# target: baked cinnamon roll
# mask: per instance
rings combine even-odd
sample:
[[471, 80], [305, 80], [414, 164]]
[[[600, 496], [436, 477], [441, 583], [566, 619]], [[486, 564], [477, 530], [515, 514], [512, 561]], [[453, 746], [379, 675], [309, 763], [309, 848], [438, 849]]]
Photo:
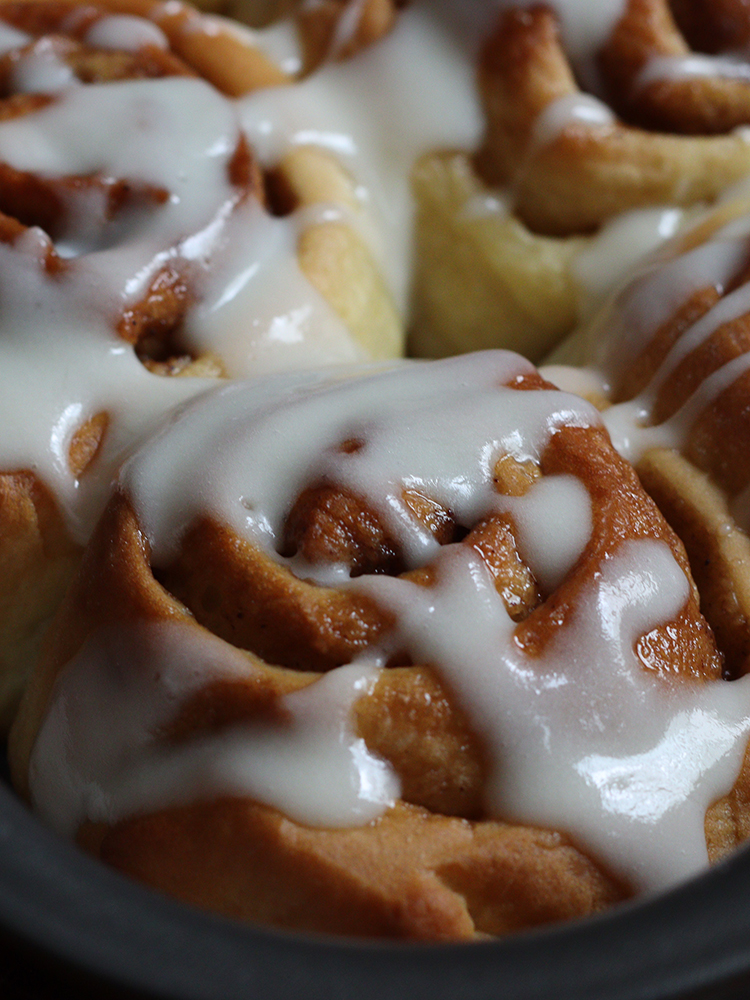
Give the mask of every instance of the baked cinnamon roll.
[[[294, 90], [292, 77], [239, 29], [180, 4], [153, 4], [146, 0], [106, 0], [98, 6], [67, 0], [3, 0], [0, 7], [0, 361], [4, 375], [0, 448], [0, 566], [3, 572], [0, 620], [0, 720], [11, 710], [45, 621], [52, 612], [109, 491], [112, 473], [127, 449], [168, 409], [222, 378], [280, 369], [389, 357], [400, 353], [403, 323], [366, 234], [375, 225], [347, 166], [330, 150], [299, 141], [284, 143], [283, 97]], [[261, 148], [256, 140], [263, 126], [278, 136], [275, 149]], [[273, 93], [275, 109], [262, 104]]]
[[739, 44], [750, 30], [750, 16], [744, 4], [736, 4], [730, 33], [723, 5], [687, 1], [673, 5], [664, 0], [626, 0], [601, 6], [519, 2], [485, 5], [468, 32], [478, 52], [478, 77], [486, 128], [479, 150], [425, 159], [415, 177], [420, 211], [420, 260], [417, 279], [418, 319], [413, 348], [422, 353], [444, 353], [491, 345], [505, 336], [536, 361], [591, 308], [591, 302], [638, 257], [676, 230], [686, 212], [710, 202], [749, 172], [750, 150], [744, 128], [750, 121], [750, 66]]
[[496, 935], [598, 911], [639, 891], [660, 888], [701, 869], [735, 833], [729, 802], [750, 730], [748, 684], [722, 680], [723, 658], [700, 612], [684, 551], [628, 465], [612, 448], [595, 407], [548, 384], [522, 357], [499, 352], [367, 371], [300, 374], [226, 385], [188, 404], [127, 463], [54, 626], [12, 732], [11, 759], [16, 785], [48, 822], [118, 869], [188, 902], [243, 919], [293, 929], [430, 940]]

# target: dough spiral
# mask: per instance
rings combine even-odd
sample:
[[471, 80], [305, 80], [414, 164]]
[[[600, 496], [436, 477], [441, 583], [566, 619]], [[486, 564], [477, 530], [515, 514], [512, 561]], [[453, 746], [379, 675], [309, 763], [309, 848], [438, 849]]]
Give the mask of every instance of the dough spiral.
[[[44, 664], [30, 685], [12, 736], [14, 778], [46, 819], [112, 864], [182, 899], [253, 921], [291, 928], [426, 939], [461, 939], [502, 933], [596, 911], [640, 889], [667, 885], [708, 862], [701, 812], [732, 789], [747, 737], [747, 714], [721, 678], [722, 658], [700, 613], [683, 550], [628, 466], [610, 447], [594, 407], [551, 387], [519, 356], [502, 353], [404, 365], [373, 373], [304, 374], [224, 387], [187, 406], [127, 465], [49, 639]], [[675, 747], [688, 738], [695, 744], [686, 772], [665, 792], [661, 768], [678, 767]], [[679, 828], [685, 852], [668, 849]]]

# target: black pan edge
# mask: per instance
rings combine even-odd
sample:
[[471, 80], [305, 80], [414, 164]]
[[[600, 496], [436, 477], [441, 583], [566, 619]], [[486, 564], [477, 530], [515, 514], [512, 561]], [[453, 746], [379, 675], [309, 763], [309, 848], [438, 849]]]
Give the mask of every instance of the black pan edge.
[[291, 1000], [382, 1000], [383, 996], [401, 995], [413, 1000], [543, 1000], [667, 1000], [750, 996], [750, 851], [741, 851], [709, 873], [663, 896], [623, 906], [599, 918], [494, 942], [458, 945], [400, 945], [302, 936], [246, 927], [183, 907], [122, 878], [45, 829], [5, 785], [0, 784], [0, 928], [55, 975], [108, 988], [115, 995], [184, 1000]]

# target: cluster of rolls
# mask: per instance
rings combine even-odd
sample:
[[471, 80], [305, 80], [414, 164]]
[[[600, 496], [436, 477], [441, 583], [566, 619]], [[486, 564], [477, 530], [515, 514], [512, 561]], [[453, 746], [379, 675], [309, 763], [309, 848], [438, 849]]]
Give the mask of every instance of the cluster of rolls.
[[[233, 4], [210, 12], [147, 0], [0, 0], [0, 570], [0, 696], [14, 785], [45, 821], [111, 866], [185, 902], [255, 923], [297, 930], [423, 940], [471, 940], [592, 914], [638, 893], [664, 889], [718, 861], [750, 835], [750, 465], [747, 458], [750, 326], [750, 205], [733, 186], [750, 173], [750, 66], [735, 53], [750, 35], [750, 18], [740, 5], [636, 0], [590, 5], [357, 0]], [[533, 365], [571, 333], [542, 370]]]
[[[607, 4], [510, 2], [479, 4], [468, 29], [478, 53], [478, 84], [483, 115], [483, 136], [472, 151], [432, 153], [423, 158], [414, 174], [419, 213], [414, 350], [431, 354], [494, 346], [499, 322], [515, 348], [537, 362], [595, 305], [627, 265], [658, 242], [697, 206], [705, 205], [748, 174], [750, 146], [743, 128], [750, 124], [747, 60], [736, 54], [746, 42], [748, 18], [741, 4], [661, 0], [625, 0]], [[471, 295], [466, 307], [457, 308], [458, 290], [469, 287]]]

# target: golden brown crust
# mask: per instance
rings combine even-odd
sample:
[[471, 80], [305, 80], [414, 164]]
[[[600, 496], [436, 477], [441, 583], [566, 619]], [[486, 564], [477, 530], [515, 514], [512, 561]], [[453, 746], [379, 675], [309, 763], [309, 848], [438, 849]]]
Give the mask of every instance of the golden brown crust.
[[[221, 800], [208, 806], [171, 810], [121, 824], [102, 836], [99, 856], [122, 871], [188, 903], [221, 911], [236, 918], [295, 930], [332, 932], [345, 935], [424, 940], [468, 940], [480, 933], [498, 935], [598, 911], [624, 898], [623, 889], [596, 869], [560, 835], [489, 822], [475, 823], [433, 815], [415, 807], [399, 806], [371, 826], [346, 830], [320, 830], [299, 826], [264, 806], [236, 800]], [[226, 857], [240, 858], [240, 865], [227, 869]]]
[[[595, 912], [627, 896], [630, 891], [561, 834], [486, 819], [487, 750], [449, 685], [432, 664], [413, 663], [404, 651], [395, 648], [376, 685], [355, 706], [356, 733], [399, 774], [402, 800], [380, 820], [355, 830], [308, 829], [255, 802], [221, 799], [78, 831], [80, 841], [110, 864], [190, 903], [247, 919], [295, 929], [438, 940], [504, 933]], [[285, 719], [281, 699], [376, 644], [392, 626], [392, 615], [366, 594], [325, 587], [297, 578], [284, 566], [210, 517], [190, 526], [174, 561], [152, 571], [147, 544], [129, 499], [119, 492], [108, 507], [85, 557], [84, 564], [48, 637], [44, 664], [29, 686], [13, 736], [12, 767], [17, 786], [27, 795], [29, 759], [56, 679], [91, 634], [108, 627], [169, 620], [197, 633], [207, 630], [246, 653], [247, 675], [207, 685], [186, 700], [158, 736], [168, 746], [245, 722]], [[585, 484], [592, 498], [593, 532], [586, 549], [554, 593], [543, 587], [522, 557], [512, 516], [500, 513], [460, 528], [452, 514], [426, 494], [410, 493], [408, 507], [441, 544], [465, 544], [483, 560], [516, 626], [517, 645], [529, 656], [539, 656], [576, 614], [581, 594], [627, 539], [656, 539], [666, 543], [687, 573], [682, 545], [641, 490], [634, 471], [612, 451], [603, 430], [567, 427], [555, 433], [539, 464], [499, 461], [494, 475], [498, 492], [520, 497], [542, 475], [572, 474]], [[403, 554], [374, 512], [358, 497], [333, 482], [310, 486], [291, 504], [283, 551], [316, 562], [346, 562], [354, 575], [377, 572], [406, 576], [417, 586], [433, 587], [437, 573], [430, 565], [406, 574]], [[720, 678], [723, 664], [692, 588], [681, 612], [640, 639], [636, 649], [644, 669], [691, 684]], [[143, 303], [124, 317], [120, 332], [154, 364], [181, 365], [172, 337], [191, 299], [184, 274], [167, 270], [157, 275]], [[277, 211], [291, 211], [333, 188], [352, 194], [344, 171], [316, 172], [317, 151], [281, 163], [272, 182]], [[337, 227], [329, 259], [314, 244], [320, 232], [299, 246], [303, 269], [345, 316], [351, 300], [337, 301], [335, 278], [356, 255], [351, 229]], [[97, 452], [107, 427], [105, 414], [80, 430], [69, 457], [81, 475]], [[717, 805], [706, 822], [713, 855], [734, 835], [726, 817], [744, 788], [740, 781], [727, 802]], [[238, 145], [235, 180], [256, 192], [263, 181]], [[370, 314], [370, 291], [352, 312]], [[544, 392], [544, 385], [531, 379], [517, 388]], [[359, 443], [350, 437], [341, 446], [355, 451]]]
[[592, 127], [570, 121], [551, 142], [537, 143], [534, 130], [540, 115], [558, 99], [578, 96], [580, 92], [561, 42], [555, 16], [543, 6], [510, 11], [503, 15], [496, 30], [484, 48], [480, 65], [480, 86], [488, 122], [485, 143], [476, 162], [481, 175], [491, 184], [512, 184], [516, 212], [534, 231], [554, 235], [589, 232], [620, 212], [639, 207], [668, 204], [684, 206], [712, 200], [731, 183], [748, 174], [750, 151], [742, 138], [733, 134], [693, 137], [646, 130], [617, 121]]
[[[629, 0], [624, 14], [599, 56], [598, 62], [610, 102], [624, 120], [643, 128], [679, 134], [708, 135], [726, 133], [750, 120], [750, 94], [743, 80], [724, 78], [718, 69], [714, 75], [664, 77], [642, 82], [639, 77], [655, 59], [683, 59], [694, 55], [674, 20], [670, 6], [662, 0]], [[708, 30], [717, 17], [707, 17], [703, 28]], [[702, 40], [697, 48], [700, 53], [705, 51]]]
[[[71, 541], [62, 516], [48, 490], [30, 472], [5, 470], [1, 476], [0, 525], [0, 564], [3, 569], [3, 594], [0, 603], [0, 643], [3, 653], [0, 669], [0, 726], [7, 727], [18, 700], [20, 690], [34, 662], [43, 629], [56, 607], [80, 557], [79, 547]], [[82, 41], [90, 25], [106, 11], [147, 12], [153, 5], [120, 3], [95, 6], [59, 0], [5, 0], [0, 6], [2, 20], [33, 36], [31, 50], [42, 38], [85, 84], [134, 78], [193, 75], [195, 71], [176, 52], [152, 47], [129, 53], [92, 48]], [[30, 227], [41, 227], [53, 240], [71, 235], [70, 195], [100, 194], [109, 219], [134, 209], [159, 209], [169, 193], [130, 179], [95, 176], [42, 176], [1, 163], [0, 168], [0, 240], [12, 247], [28, 233]], [[172, 271], [157, 275], [143, 300], [119, 318], [120, 333], [133, 344], [147, 367], [162, 365], [185, 373], [194, 365], [194, 374], [206, 374], [212, 360], [187, 357], [171, 340], [188, 294], [183, 275]], [[76, 479], [92, 474], [111, 419], [104, 410], [85, 417], [72, 434], [68, 450], [69, 473]], [[0, 59], [0, 118], [6, 120], [40, 112], [57, 98], [47, 95], [13, 94], [11, 88], [14, 54]], [[64, 278], [70, 264], [50, 245], [39, 261], [48, 278]], [[250, 164], [236, 181], [242, 181], [248, 196], [263, 188], [257, 165]]]
[[750, 32], [750, 11], [741, 3], [709, 4], [686, 0], [676, 5], [662, 0], [629, 0], [623, 15], [599, 56], [598, 63], [603, 76], [609, 100], [624, 120], [644, 128], [682, 134], [708, 135], [725, 133], [750, 122], [750, 92], [745, 81], [723, 75], [718, 67], [714, 74], [666, 76], [642, 82], [638, 77], [654, 59], [684, 59], [695, 54], [679, 27], [682, 23], [687, 29], [699, 54], [709, 51], [739, 53]]
[[[680, 336], [712, 308], [718, 300], [719, 296], [717, 289], [712, 287], [702, 289], [692, 294], [661, 326], [655, 335], [625, 372], [618, 373], [616, 386], [612, 396], [615, 402], [632, 398], [643, 390]], [[663, 392], [668, 392], [673, 410], [677, 408], [674, 402], [675, 388], [670, 381], [663, 388]], [[657, 404], [662, 412], [666, 412], [667, 400], [663, 395]]]
[[745, 753], [740, 773], [731, 791], [712, 805], [707, 811], [705, 825], [705, 829], [709, 858], [712, 864], [721, 860], [750, 838], [750, 746]]
[[[554, 599], [532, 613], [519, 627], [518, 639], [525, 649], [536, 652], [542, 649], [552, 633], [551, 622], [556, 624], [574, 616], [581, 591], [603, 560], [615, 550], [621, 539], [628, 537], [667, 539], [677, 559], [690, 579], [689, 565], [681, 543], [666, 527], [662, 515], [644, 496], [639, 480], [629, 463], [613, 455], [605, 432], [594, 433], [576, 428], [565, 428], [551, 439], [542, 466], [544, 473], [572, 473], [586, 483], [591, 496], [594, 522], [591, 539], [576, 568], [555, 592]], [[639, 642], [639, 653], [646, 668], [665, 675], [673, 674], [677, 662], [682, 676], [707, 680], [720, 678], [723, 658], [717, 654], [712, 633], [701, 616], [697, 589], [691, 580], [691, 592], [688, 602], [676, 620], [653, 630]]]
[[283, 566], [270, 560], [258, 549], [215, 522], [203, 521], [187, 534], [179, 556], [159, 577], [164, 586], [189, 608], [197, 621], [233, 645], [252, 651], [269, 662], [293, 669], [327, 670], [347, 662], [383, 634], [390, 620], [365, 597], [318, 586], [296, 578]]
[[344, 219], [321, 221], [308, 226], [301, 235], [297, 247], [298, 261], [305, 276], [339, 316], [369, 357], [376, 359], [392, 357], [402, 353], [403, 325], [390, 292], [367, 244], [356, 230], [356, 220], [361, 209], [353, 177], [326, 151], [309, 145], [292, 149], [282, 157], [272, 172], [272, 185], [280, 215], [317, 204], [333, 203], [352, 213], [354, 226]]
[[[647, 272], [621, 291], [620, 295], [589, 332], [627, 336], [629, 305], [645, 288], [661, 318], [668, 303], [672, 311], [655, 329], [635, 358], [626, 364], [610, 360], [611, 399], [605, 403], [638, 404], [642, 414], [633, 418], [635, 426], [645, 421], [647, 435], [653, 424], [654, 444], [646, 447], [635, 464], [639, 478], [685, 546], [702, 609], [724, 658], [724, 676], [731, 680], [745, 676], [750, 669], [750, 540], [743, 515], [748, 505], [744, 493], [750, 483], [747, 447], [750, 436], [747, 409], [750, 380], [742, 362], [750, 348], [750, 318], [742, 297], [748, 281], [748, 249], [744, 229], [725, 225], [747, 217], [747, 201], [736, 199], [707, 214], [652, 262]], [[745, 750], [743, 765], [732, 789], [707, 810], [705, 829], [710, 861], [718, 861], [750, 836], [750, 751]], [[690, 266], [686, 255], [714, 241], [727, 247], [735, 239], [737, 252], [731, 272], [702, 288], [703, 265]], [[663, 426], [666, 432], [659, 444], [658, 428]], [[687, 270], [678, 271], [685, 257]], [[713, 391], [709, 384], [719, 377]]]
[[739, 52], [750, 39], [750, 13], [746, 0], [670, 0], [669, 6], [676, 23], [689, 45], [697, 51], [712, 53], [731, 51]]
[[0, 726], [7, 730], [20, 695], [22, 687], [37, 656], [41, 632], [54, 612], [80, 560], [80, 549], [70, 540], [60, 512], [51, 495], [32, 472], [0, 473], [0, 581], [0, 651]]
[[[206, 79], [226, 90], [216, 73], [234, 65], [238, 70], [265, 58], [233, 38], [237, 49], [231, 59], [223, 53], [222, 31], [209, 32], [197, 12], [181, 4], [170, 13], [142, 0], [112, 0], [97, 6], [85, 6], [75, 0], [1, 0], [0, 16], [8, 23], [33, 35], [32, 50], [40, 38], [44, 45], [52, 44], [85, 85], [124, 79], [191, 75], [202, 70]], [[70, 194], [96, 192], [104, 198], [109, 220], [136, 209], [157, 211], [169, 197], [169, 192], [143, 183], [137, 178], [92, 175], [43, 177], [0, 162], [0, 211], [14, 218], [20, 227], [12, 236], [17, 239], [24, 227], [39, 226], [54, 240], [71, 234]], [[200, 276], [188, 262], [175, 257], [155, 274], [141, 300], [132, 303], [112, 322], [118, 335], [133, 346], [144, 365], [159, 374], [225, 374], [221, 367], [187, 350], [181, 342], [181, 324], [187, 308], [196, 301], [195, 285]], [[178, 43], [176, 50], [147, 47], [131, 52], [93, 48], [82, 41], [93, 23], [108, 12], [151, 15], [171, 40]], [[264, 200], [262, 173], [245, 139], [238, 135], [237, 147], [228, 167], [230, 183], [234, 185], [240, 198]], [[35, 96], [8, 92], [16, 51], [0, 62], [0, 116], [32, 115], [55, 98], [44, 96], [41, 105]], [[203, 65], [196, 67], [183, 59], [181, 50], [183, 35], [202, 40]]]
[[[14, 724], [10, 761], [15, 785], [26, 795], [28, 788], [28, 765], [30, 753], [56, 678], [59, 672], [81, 647], [87, 634], [100, 623], [106, 626], [121, 614], [127, 619], [144, 614], [149, 620], [185, 616], [186, 612], [178, 603], [143, 575], [142, 568], [146, 556], [145, 543], [132, 512], [119, 501], [114, 501], [107, 509], [83, 556], [81, 570], [66, 593], [55, 618], [44, 640], [45, 656], [33, 673], [24, 691], [21, 710]], [[59, 623], [71, 614], [64, 629]]]

